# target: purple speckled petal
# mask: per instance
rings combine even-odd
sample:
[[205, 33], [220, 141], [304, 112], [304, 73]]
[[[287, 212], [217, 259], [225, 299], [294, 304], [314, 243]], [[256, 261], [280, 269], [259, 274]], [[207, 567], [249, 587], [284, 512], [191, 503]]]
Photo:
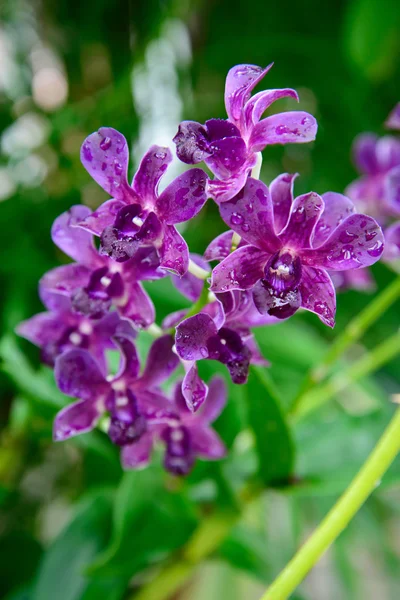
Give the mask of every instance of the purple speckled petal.
[[43, 312], [33, 316], [33, 317], [18, 324], [16, 332], [19, 336], [23, 337], [39, 347], [43, 346], [60, 338], [68, 326], [68, 313], [61, 314], [50, 312]]
[[385, 230], [385, 249], [383, 257], [385, 261], [400, 260], [400, 221], [397, 221]]
[[247, 157], [247, 147], [245, 141], [240, 137], [229, 137], [224, 139], [213, 141], [210, 145], [211, 156], [205, 159], [205, 162], [214, 175], [220, 179], [226, 179], [237, 173], [242, 169]]
[[228, 120], [214, 118], [206, 121], [205, 126], [207, 132], [207, 136], [210, 142], [213, 142], [221, 140], [224, 138], [233, 138], [240, 137], [240, 130], [232, 123]]
[[66, 395], [86, 400], [94, 399], [107, 388], [107, 383], [97, 363], [87, 351], [79, 349], [73, 349], [66, 352], [57, 358], [55, 362], [55, 378], [59, 388]]
[[400, 162], [398, 166], [390, 170], [386, 177], [384, 181], [386, 201], [391, 210], [392, 210], [393, 214], [400, 215]]
[[303, 248], [310, 248], [314, 229], [324, 209], [324, 203], [321, 197], [313, 191], [296, 198], [292, 205], [288, 223], [283, 231], [279, 235], [282, 245], [290, 248], [296, 250]]
[[121, 316], [132, 321], [135, 326], [139, 328], [145, 328], [154, 323], [155, 317], [155, 310], [151, 299], [147, 293], [139, 283], [132, 281], [127, 285], [124, 296], [114, 300], [114, 304]]
[[258, 123], [263, 113], [276, 101], [280, 99], [290, 97], [299, 102], [299, 98], [297, 92], [292, 89], [287, 88], [285, 89], [272, 89], [260, 92], [256, 94], [248, 101], [244, 107], [244, 121], [247, 129], [251, 129], [254, 124]]
[[192, 121], [182, 121], [179, 126], [178, 131], [173, 140], [176, 145], [176, 152], [179, 159], [186, 164], [196, 164], [206, 159], [211, 153], [209, 146], [208, 134], [204, 126], [199, 123]]
[[275, 234], [273, 222], [273, 208], [270, 194], [266, 185], [260, 181], [249, 177], [244, 188], [231, 200], [220, 205], [220, 214], [225, 223], [247, 242], [267, 252], [273, 253], [280, 248], [280, 244], [279, 240]]
[[281, 320], [291, 316], [301, 307], [301, 296], [297, 289], [277, 295], [273, 294], [270, 289], [265, 287], [260, 281], [253, 287], [253, 300], [258, 311], [263, 315], [269, 315], [277, 318]]
[[389, 115], [385, 123], [385, 126], [390, 129], [399, 130], [400, 130], [400, 101], [394, 108]]
[[252, 90], [263, 78], [273, 65], [272, 62], [268, 67], [264, 68], [255, 65], [247, 64], [236, 65], [235, 67], [231, 68], [227, 75], [225, 87], [225, 106], [229, 119], [233, 122], [240, 121], [243, 107], [249, 98]]
[[208, 357], [209, 353], [207, 347], [207, 341], [212, 336], [217, 335], [218, 330], [212, 318], [208, 314], [201, 313], [183, 320], [177, 327], [175, 341], [177, 353], [184, 360], [189, 361], [200, 360]]
[[239, 172], [226, 179], [222, 180], [217, 179], [209, 180], [208, 185], [208, 195], [218, 204], [228, 201], [241, 191], [245, 184], [249, 173], [251, 169], [255, 164], [257, 155], [253, 154], [251, 160], [248, 160]]
[[292, 204], [294, 200], [293, 192], [294, 182], [298, 174], [286, 174], [280, 175], [272, 181], [269, 187], [273, 207], [274, 221], [274, 228], [277, 235], [282, 231], [287, 224], [289, 217]]
[[341, 194], [333, 192], [328, 192], [322, 195], [324, 203], [324, 210], [315, 228], [312, 243], [312, 247], [317, 247], [326, 241], [334, 230], [342, 223], [344, 219], [355, 212], [355, 208], [353, 202], [347, 197]]
[[92, 235], [75, 225], [87, 217], [91, 212], [88, 207], [81, 205], [71, 206], [69, 210], [57, 217], [52, 226], [51, 233], [52, 239], [55, 245], [63, 251], [69, 257], [87, 266], [96, 266], [97, 253], [93, 244]]
[[257, 152], [261, 151], [268, 145], [279, 144], [302, 143], [307, 143], [315, 140], [317, 129], [317, 123], [314, 117], [306, 112], [298, 111], [292, 111], [273, 115], [262, 120], [255, 126], [249, 140], [249, 146], [253, 152]]
[[172, 350], [174, 343], [173, 337], [170, 335], [165, 335], [154, 341], [149, 351], [145, 368], [139, 382], [141, 387], [147, 387], [156, 386], [164, 382], [173, 372], [179, 366], [179, 358]]
[[121, 462], [124, 469], [143, 469], [149, 464], [153, 447], [153, 437], [151, 432], [145, 432], [137, 442], [122, 447], [121, 452]]
[[111, 196], [119, 200], [128, 200], [133, 194], [133, 193], [127, 182], [127, 172], [129, 156], [128, 145], [124, 136], [113, 128], [103, 127], [96, 132], [87, 137], [82, 145], [81, 152], [81, 160], [83, 165], [95, 181]]
[[227, 389], [224, 380], [220, 377], [216, 376], [210, 381], [207, 399], [198, 415], [200, 421], [206, 424], [214, 422], [221, 413], [225, 406], [227, 401]]
[[54, 441], [63, 441], [74, 436], [90, 431], [95, 427], [102, 413], [96, 406], [96, 403], [90, 400], [83, 400], [67, 406], [56, 415], [53, 427], [53, 437]]
[[42, 277], [39, 283], [39, 295], [43, 303], [49, 310], [56, 311], [68, 311], [71, 307], [71, 295], [78, 289], [84, 287], [88, 284], [90, 277], [90, 270], [83, 266], [73, 263], [67, 265], [61, 266], [51, 270]]
[[166, 276], [165, 272], [160, 269], [160, 260], [157, 251], [152, 247], [144, 247], [138, 249], [133, 258], [123, 263], [123, 275], [124, 281], [134, 281], [153, 280], [162, 278]]
[[305, 249], [301, 252], [300, 256], [303, 263], [312, 266], [325, 268], [329, 270], [345, 270], [373, 265], [380, 257], [384, 248], [384, 240], [382, 231], [376, 221], [370, 217], [360, 214], [354, 214], [346, 218], [331, 235], [326, 242], [316, 249]]
[[189, 264], [189, 252], [187, 244], [185, 240], [173, 225], [166, 225], [164, 229], [164, 237], [162, 245], [159, 250], [160, 262], [160, 268], [178, 275], [182, 276], [187, 272]]
[[302, 280], [300, 285], [301, 303], [302, 308], [315, 313], [323, 323], [333, 328], [335, 324], [336, 302], [336, 295], [333, 283], [327, 272], [324, 270], [303, 266]]
[[192, 436], [193, 449], [195, 454], [208, 460], [217, 460], [223, 458], [226, 454], [226, 448], [217, 433], [210, 428], [206, 427], [200, 427], [191, 427], [190, 429]]
[[157, 196], [157, 190], [160, 179], [167, 169], [172, 160], [172, 154], [169, 148], [153, 145], [143, 157], [139, 166], [138, 170], [133, 179], [133, 188], [141, 200], [142, 205], [154, 206]]
[[126, 205], [123, 201], [111, 199], [105, 202], [96, 210], [78, 223], [79, 227], [99, 237], [106, 228], [112, 226], [119, 211]]
[[140, 369], [140, 362], [134, 341], [132, 335], [123, 335], [119, 331], [113, 338], [120, 351], [120, 364], [118, 373], [114, 379], [123, 379], [126, 381], [136, 381], [138, 377]]
[[370, 133], [363, 133], [355, 138], [352, 149], [353, 160], [357, 168], [361, 173], [370, 174], [376, 174], [379, 170], [376, 153], [376, 146], [378, 139], [377, 135]]
[[196, 412], [203, 403], [207, 396], [208, 392], [208, 386], [200, 378], [198, 372], [196, 362], [192, 363], [188, 363], [188, 369], [182, 383], [182, 393], [186, 402], [187, 406], [191, 412]]
[[262, 279], [264, 272], [264, 267], [271, 255], [253, 246], [245, 246], [236, 250], [220, 263], [213, 269], [210, 291], [217, 292], [224, 292], [237, 289], [244, 290], [252, 288], [258, 280]]
[[[203, 287], [203, 281], [191, 273], [187, 272], [184, 276], [180, 277], [173, 275], [171, 279], [174, 285], [180, 293], [194, 303], [199, 298]], [[190, 256], [191, 260], [197, 265], [206, 271], [210, 270], [209, 263], [199, 255], [191, 253]]]
[[233, 230], [228, 230], [218, 236], [209, 244], [204, 253], [204, 258], [208, 261], [218, 260], [219, 261], [227, 257], [230, 254], [232, 247]]
[[208, 178], [204, 171], [197, 168], [193, 168], [178, 176], [163, 192], [157, 200], [156, 211], [162, 221], [170, 225], [186, 221], [196, 216], [207, 200], [206, 186]]

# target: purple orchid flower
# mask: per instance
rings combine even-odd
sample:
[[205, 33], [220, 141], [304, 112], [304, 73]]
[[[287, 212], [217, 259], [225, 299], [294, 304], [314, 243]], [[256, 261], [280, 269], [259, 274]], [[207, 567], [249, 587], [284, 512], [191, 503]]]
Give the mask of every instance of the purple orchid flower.
[[330, 192], [321, 196], [312, 192], [293, 199], [293, 183], [295, 176], [284, 174], [273, 181], [270, 188], [258, 180], [249, 178], [243, 190], [232, 200], [221, 205], [220, 212], [223, 220], [249, 244], [237, 249], [213, 269], [211, 290], [217, 293], [233, 290], [252, 290], [255, 304], [260, 313], [282, 318], [289, 317], [301, 307], [317, 314], [322, 321], [330, 327], [334, 327], [336, 306], [335, 290], [327, 270], [341, 271], [368, 266], [376, 262], [382, 254], [384, 245], [382, 230], [373, 218], [355, 213], [353, 203], [344, 196]]
[[365, 211], [377, 218], [382, 223], [386, 222], [388, 218], [400, 216], [400, 140], [388, 135], [380, 138], [373, 133], [364, 133], [357, 137], [354, 143], [353, 150], [354, 161], [362, 176], [350, 184], [345, 191], [346, 195], [352, 199], [356, 205], [358, 210]]
[[389, 115], [385, 123], [385, 124], [387, 128], [400, 131], [400, 102], [396, 104], [396, 105]]
[[262, 115], [276, 100], [287, 97], [298, 99], [297, 93], [291, 89], [273, 89], [260, 92], [251, 97], [251, 93], [255, 87], [264, 77], [273, 65], [264, 68], [248, 64], [235, 66], [227, 74], [225, 89], [225, 105], [229, 120], [215, 119], [208, 120], [204, 125], [191, 121], [182, 122], [174, 139], [179, 159], [188, 164], [194, 164], [204, 161], [216, 178], [208, 183], [209, 195], [218, 203], [227, 201], [237, 194], [245, 184], [248, 174], [257, 162], [257, 153], [263, 150], [266, 146], [275, 144], [306, 143], [314, 140], [317, 132], [317, 121], [308, 113], [301, 111], [280, 113], [261, 119]]
[[141, 248], [132, 259], [123, 263], [118, 263], [99, 253], [93, 243], [93, 235], [76, 225], [92, 214], [89, 208], [79, 205], [73, 207], [55, 220], [52, 229], [52, 240], [66, 254], [77, 262], [55, 268], [44, 275], [40, 282], [40, 296], [46, 307], [54, 312], [65, 312], [71, 309], [81, 314], [94, 319], [102, 318], [113, 306], [121, 316], [129, 319], [138, 327], [146, 327], [154, 322], [154, 307], [149, 297], [139, 282], [142, 280], [155, 279], [165, 276], [164, 272], [159, 269], [159, 261], [156, 251], [152, 248]]
[[385, 250], [383, 256], [383, 260], [388, 263], [396, 262], [400, 261], [400, 221], [396, 221], [388, 227], [385, 231]]
[[115, 129], [103, 127], [88, 137], [82, 145], [81, 160], [87, 171], [100, 186], [113, 197], [79, 224], [95, 235], [101, 237], [102, 251], [118, 262], [129, 260], [142, 246], [153, 246], [157, 251], [160, 261], [160, 267], [182, 276], [188, 269], [188, 250], [186, 242], [178, 232], [174, 225], [191, 219], [200, 211], [207, 199], [206, 189], [207, 175], [200, 169], [192, 169], [179, 176], [159, 195], [158, 190], [159, 181], [172, 160], [172, 154], [168, 148], [153, 145], [143, 158], [133, 180], [132, 186], [128, 185], [127, 176], [129, 156], [126, 138]]
[[173, 400], [170, 405], [174, 415], [166, 424], [150, 424], [147, 430], [138, 441], [123, 447], [122, 452], [122, 463], [125, 469], [136, 469], [145, 467], [150, 461], [153, 447], [156, 442], [162, 442], [165, 446], [164, 465], [166, 470], [176, 475], [187, 475], [193, 467], [196, 457], [208, 460], [217, 460], [223, 458], [227, 450], [219, 437], [210, 426], [220, 414], [224, 407], [227, 395], [224, 383], [221, 378], [215, 377], [210, 381], [207, 401], [195, 415], [190, 411], [182, 394], [182, 386], [180, 382], [176, 386]]
[[[57, 356], [70, 349], [77, 348], [88, 350], [94, 356], [103, 372], [106, 370], [105, 351], [116, 347], [111, 338], [122, 325], [122, 321], [117, 312], [110, 313], [98, 320], [92, 320], [71, 310], [62, 312], [42, 312], [19, 324], [16, 331], [19, 335], [27, 339], [40, 348], [42, 362], [53, 367]], [[129, 327], [127, 320], [125, 324]]]
[[125, 331], [118, 331], [112, 339], [121, 351], [121, 366], [117, 375], [106, 377], [93, 357], [85, 350], [77, 348], [64, 353], [56, 359], [55, 370], [56, 380], [61, 392], [80, 400], [62, 409], [57, 415], [54, 424], [54, 440], [61, 441], [91, 430], [96, 426], [102, 416], [108, 413], [110, 418], [108, 434], [114, 444], [123, 446], [139, 439], [147, 429], [148, 424], [160, 422], [171, 417], [172, 413], [170, 402], [159, 389], [159, 385], [169, 377], [180, 363], [176, 355], [172, 350], [174, 339], [170, 336], [164, 336], [156, 340], [151, 347], [143, 374], [139, 376], [140, 364], [132, 336]]

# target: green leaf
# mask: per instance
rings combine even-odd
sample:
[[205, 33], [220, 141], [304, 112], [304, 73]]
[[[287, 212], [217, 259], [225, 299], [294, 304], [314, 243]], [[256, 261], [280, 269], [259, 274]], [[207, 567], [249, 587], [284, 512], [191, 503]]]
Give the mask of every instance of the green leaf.
[[[57, 600], [82, 600], [91, 588], [92, 582], [84, 573], [87, 566], [96, 554], [105, 544], [109, 536], [111, 515], [111, 506], [110, 499], [104, 494], [98, 493], [89, 498], [84, 504], [80, 506], [75, 517], [66, 528], [56, 539], [45, 554], [39, 572], [32, 600], [43, 600], [49, 598], [57, 598]], [[98, 588], [97, 600], [109, 600], [108, 590], [102, 596]]]
[[235, 527], [228, 537], [224, 541], [219, 550], [218, 555], [229, 563], [234, 568], [245, 572], [253, 576], [263, 582], [267, 583], [270, 576], [268, 565], [268, 546], [266, 537], [264, 533], [241, 525]]
[[[42, 553], [42, 549], [38, 541], [26, 532], [15, 530], [3, 535], [0, 539], [0, 554], [1, 558], [0, 565], [0, 598], [15, 588], [28, 584], [33, 577]], [[23, 560], [21, 560], [21, 552], [23, 548]]]
[[255, 437], [255, 442], [259, 461], [258, 470], [259, 475], [265, 485], [277, 484], [287, 481], [293, 471], [294, 447], [290, 431], [274, 389], [265, 371], [258, 367], [251, 367], [249, 379], [245, 389], [247, 397], [249, 423]]

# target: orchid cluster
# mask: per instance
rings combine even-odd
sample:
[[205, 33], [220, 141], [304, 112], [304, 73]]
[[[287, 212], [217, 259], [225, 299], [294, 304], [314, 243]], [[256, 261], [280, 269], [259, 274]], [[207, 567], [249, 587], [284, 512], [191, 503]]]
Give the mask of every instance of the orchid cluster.
[[[211, 460], [223, 457], [226, 449], [211, 425], [221, 412], [228, 398], [223, 379], [214, 376], [208, 384], [199, 376], [198, 361], [215, 360], [225, 365], [233, 384], [246, 384], [251, 363], [268, 366], [253, 337], [252, 328], [279, 323], [301, 309], [314, 312], [325, 325], [335, 326], [336, 296], [332, 272], [356, 273], [378, 261], [385, 247], [380, 226], [372, 217], [357, 213], [349, 197], [334, 192], [294, 195], [295, 174], [281, 174], [268, 185], [258, 179], [261, 152], [271, 144], [308, 143], [315, 139], [318, 124], [310, 114], [300, 111], [278, 113], [262, 118], [265, 111], [279, 98], [299, 98], [293, 89], [265, 90], [252, 95], [253, 90], [270, 69], [241, 64], [228, 71], [225, 90], [226, 119], [211, 119], [202, 124], [188, 120], [180, 124], [175, 139], [177, 157], [190, 166], [204, 162], [209, 171], [192, 167], [159, 192], [159, 182], [173, 159], [170, 149], [153, 145], [143, 158], [131, 184], [127, 177], [129, 157], [125, 136], [108, 126], [90, 135], [82, 144], [81, 157], [84, 168], [111, 198], [93, 212], [87, 206], [75, 206], [55, 220], [52, 230], [52, 241], [74, 262], [55, 268], [42, 277], [38, 290], [46, 310], [21, 324], [17, 332], [41, 348], [42, 361], [53, 367], [60, 391], [78, 400], [64, 407], [54, 421], [54, 440], [64, 440], [99, 426], [121, 450], [123, 468], [142, 468], [150, 462], [153, 446], [163, 446], [165, 470], [180, 475], [189, 473], [197, 457]], [[377, 216], [371, 197], [381, 200], [387, 187], [391, 187], [384, 204], [390, 214], [399, 214], [400, 142], [392, 140], [379, 142], [369, 139], [360, 143], [360, 164], [367, 175], [347, 193]], [[194, 219], [209, 198], [216, 203], [227, 230], [209, 243], [202, 256], [192, 254], [176, 225]], [[170, 276], [174, 286], [193, 303], [192, 308], [171, 314], [156, 325], [155, 308], [142, 283]], [[136, 341], [143, 329], [155, 337], [143, 370], [140, 366]], [[119, 370], [110, 368], [109, 352], [119, 353]]]

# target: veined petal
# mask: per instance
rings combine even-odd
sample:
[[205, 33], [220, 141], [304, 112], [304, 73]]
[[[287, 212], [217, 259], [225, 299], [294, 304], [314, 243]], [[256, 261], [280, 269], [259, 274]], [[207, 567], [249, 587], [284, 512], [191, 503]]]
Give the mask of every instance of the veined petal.
[[141, 436], [137, 442], [122, 447], [121, 452], [121, 459], [122, 465], [125, 470], [132, 469], [143, 469], [149, 464], [153, 447], [153, 438], [151, 432], [146, 432]]
[[214, 292], [224, 292], [237, 289], [244, 290], [252, 288], [264, 275], [264, 267], [270, 256], [270, 254], [259, 249], [254, 246], [245, 246], [233, 252], [213, 269], [210, 290]]
[[189, 264], [189, 252], [187, 244], [185, 240], [173, 225], [166, 225], [164, 229], [164, 236], [162, 245], [159, 250], [160, 262], [160, 268], [178, 275], [182, 276], [187, 272]]
[[335, 323], [336, 303], [336, 295], [334, 286], [332, 281], [328, 274], [325, 270], [305, 266], [303, 267], [302, 280], [300, 285], [301, 299], [301, 307], [315, 313], [319, 317], [322, 322], [330, 327], [334, 327]]
[[207, 200], [206, 184], [208, 179], [206, 174], [202, 169], [195, 168], [187, 171], [175, 179], [163, 192], [158, 199], [156, 205], [156, 211], [162, 221], [170, 225], [186, 221], [196, 216]]
[[272, 181], [269, 187], [273, 207], [274, 223], [274, 228], [277, 235], [282, 231], [287, 224], [294, 199], [293, 193], [294, 181], [299, 174], [286, 174], [280, 175]]
[[79, 349], [73, 349], [64, 353], [58, 357], [55, 362], [55, 378], [58, 386], [63, 393], [69, 396], [76, 397], [85, 400], [94, 400], [100, 392], [104, 392], [107, 387], [107, 383], [97, 363], [87, 351]]
[[227, 401], [227, 389], [224, 380], [220, 377], [216, 376], [209, 382], [209, 389], [206, 401], [198, 414], [198, 421], [207, 424], [215, 421], [221, 413], [225, 406]]
[[139, 328], [145, 328], [154, 323], [155, 317], [155, 311], [153, 303], [151, 299], [140, 283], [133, 281], [126, 285], [124, 296], [113, 300], [120, 315], [132, 321], [135, 326]]
[[172, 154], [169, 148], [153, 145], [144, 156], [134, 177], [132, 186], [134, 190], [142, 201], [141, 203], [153, 207], [156, 201], [158, 184], [163, 174], [164, 174], [172, 160]]
[[63, 441], [67, 439], [87, 432], [91, 430], [96, 426], [97, 422], [101, 416], [102, 412], [98, 410], [95, 402], [88, 400], [84, 400], [68, 405], [56, 415], [53, 427], [53, 437], [54, 441]]
[[84, 167], [95, 181], [111, 196], [119, 200], [127, 200], [133, 193], [127, 182], [127, 172], [129, 157], [128, 145], [124, 136], [113, 128], [103, 127], [96, 132], [87, 137], [82, 146], [81, 151], [81, 160]]
[[258, 123], [263, 113], [276, 101], [283, 98], [290, 97], [299, 102], [299, 98], [297, 92], [292, 89], [287, 88], [285, 89], [272, 89], [260, 92], [256, 94], [248, 100], [244, 107], [244, 121], [247, 129], [251, 129], [254, 124]]
[[207, 397], [208, 387], [199, 377], [196, 363], [194, 362], [188, 364], [188, 369], [182, 382], [182, 393], [187, 405], [187, 406], [192, 413], [197, 411]]
[[385, 123], [386, 127], [391, 129], [400, 130], [400, 101], [394, 108], [390, 114], [389, 115]]
[[218, 331], [213, 319], [207, 314], [200, 313], [182, 321], [176, 328], [176, 335], [175, 342], [178, 355], [184, 360], [189, 361], [200, 360], [208, 357], [209, 353], [207, 347], [207, 342], [210, 337], [216, 335]]
[[137, 250], [133, 258], [123, 263], [123, 275], [124, 281], [139, 281], [160, 279], [166, 276], [166, 273], [160, 269], [160, 260], [157, 251], [152, 247], [142, 247]]
[[321, 197], [313, 191], [296, 198], [292, 205], [288, 223], [284, 230], [279, 235], [282, 246], [286, 246], [292, 249], [297, 250], [311, 247], [311, 240], [317, 223], [324, 209], [324, 203]]
[[118, 213], [127, 204], [124, 202], [119, 200], [111, 199], [102, 204], [98, 209], [81, 220], [77, 225], [81, 228], [99, 237], [107, 227], [111, 227], [113, 225]]
[[140, 386], [149, 387], [156, 386], [164, 382], [173, 372], [179, 366], [179, 359], [172, 349], [174, 345], [174, 338], [170, 335], [165, 335], [155, 340], [150, 349], [147, 359], [145, 368], [141, 377], [138, 383]]
[[322, 198], [324, 202], [324, 210], [315, 228], [312, 243], [312, 247], [317, 247], [326, 241], [334, 230], [342, 223], [344, 219], [355, 212], [355, 208], [353, 202], [347, 197], [341, 194], [333, 192], [328, 192], [322, 195]]
[[249, 98], [252, 90], [263, 78], [273, 65], [272, 62], [268, 67], [264, 68], [255, 65], [247, 64], [236, 65], [235, 67], [231, 68], [227, 75], [225, 87], [225, 106], [229, 119], [233, 122], [240, 121], [243, 107]]
[[249, 177], [244, 188], [231, 200], [220, 205], [220, 214], [225, 223], [247, 242], [255, 246], [264, 251], [272, 253], [279, 249], [281, 245], [278, 238], [275, 234], [273, 220], [273, 208], [270, 193], [266, 185], [260, 181]]
[[250, 161], [249, 158], [240, 170], [229, 178], [222, 180], [216, 178], [208, 181], [208, 195], [218, 204], [220, 204], [230, 200], [240, 192], [244, 186], [248, 177], [248, 174], [256, 162], [255, 154], [253, 154]]
[[375, 263], [381, 257], [384, 247], [384, 240], [382, 231], [376, 221], [370, 217], [360, 214], [354, 214], [346, 218], [333, 232], [326, 242], [315, 249], [305, 249], [301, 251], [300, 256], [303, 263], [310, 266], [324, 268], [330, 270], [346, 270], [354, 268], [369, 266]]
[[71, 307], [71, 295], [78, 289], [86, 286], [89, 281], [91, 272], [86, 266], [73, 263], [54, 268], [45, 274], [41, 279], [39, 283], [39, 295], [44, 305], [50, 310], [55, 311], [68, 311]]
[[226, 448], [217, 433], [208, 427], [199, 427], [191, 426], [190, 430], [192, 437], [193, 451], [194, 449], [195, 454], [208, 460], [217, 460], [223, 458], [226, 454]]
[[52, 226], [51, 232], [51, 236], [54, 243], [59, 248], [69, 257], [87, 266], [92, 266], [96, 264], [96, 252], [91, 234], [76, 226], [81, 221], [90, 215], [91, 211], [88, 207], [81, 205], [74, 205], [69, 210], [57, 217]]
[[249, 146], [253, 152], [258, 152], [263, 150], [267, 145], [297, 143], [307, 143], [315, 140], [317, 129], [317, 122], [313, 116], [303, 111], [292, 111], [273, 115], [262, 120], [255, 126], [249, 140]]
[[219, 261], [225, 258], [230, 254], [232, 247], [232, 240], [234, 232], [232, 230], [228, 230], [218, 236], [209, 244], [204, 253], [204, 258], [208, 261], [219, 260]]
[[400, 221], [397, 221], [385, 230], [385, 249], [383, 257], [385, 261], [400, 260]]

